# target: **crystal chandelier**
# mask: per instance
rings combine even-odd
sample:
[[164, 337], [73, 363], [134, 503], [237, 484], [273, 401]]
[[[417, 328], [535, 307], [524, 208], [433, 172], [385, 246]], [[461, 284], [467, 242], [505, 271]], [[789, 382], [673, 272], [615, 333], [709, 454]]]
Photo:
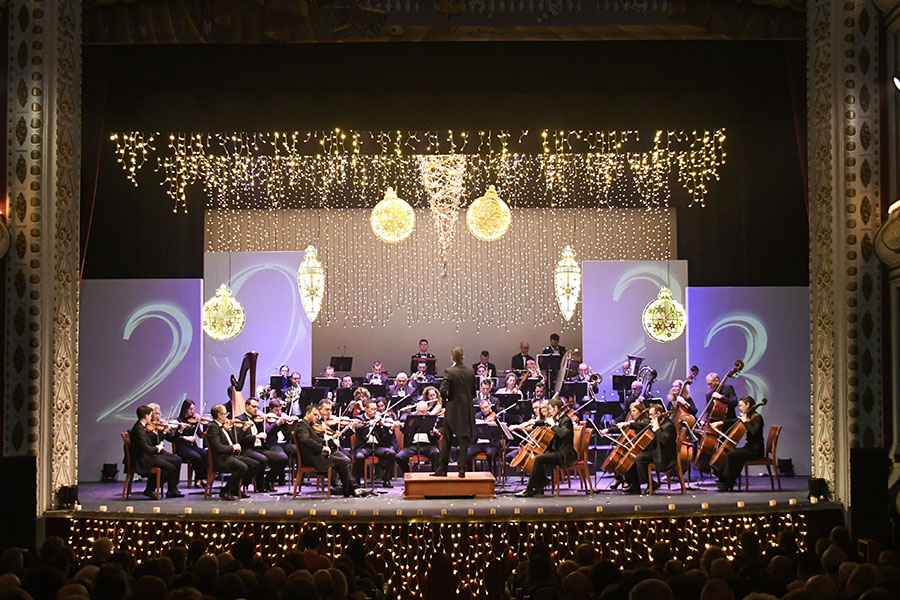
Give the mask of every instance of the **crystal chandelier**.
[[309, 245], [305, 251], [305, 257], [298, 270], [298, 286], [302, 305], [311, 322], [315, 321], [321, 309], [325, 288], [325, 271], [322, 263], [318, 260], [316, 247]]

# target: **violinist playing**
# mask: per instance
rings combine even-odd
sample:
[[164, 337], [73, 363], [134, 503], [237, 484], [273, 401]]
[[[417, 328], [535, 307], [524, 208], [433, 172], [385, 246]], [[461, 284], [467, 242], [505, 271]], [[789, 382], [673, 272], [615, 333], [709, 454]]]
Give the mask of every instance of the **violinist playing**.
[[155, 478], [149, 476], [151, 468], [159, 467], [161, 472], [160, 481], [167, 485], [168, 490], [166, 495], [169, 499], [184, 496], [177, 488], [180, 474], [180, 458], [177, 466], [171, 461], [162, 456], [164, 449], [161, 441], [154, 444], [152, 434], [148, 431], [152, 410], [148, 405], [142, 405], [137, 408], [137, 421], [130, 431], [131, 461], [134, 472], [147, 478], [147, 486], [143, 494], [148, 497], [155, 500], [159, 499], [155, 490]]
[[736, 481], [748, 460], [762, 458], [765, 453], [765, 446], [763, 438], [764, 423], [761, 415], [757, 412], [754, 399], [750, 396], [745, 396], [738, 401], [740, 416], [736, 419], [727, 419], [723, 422], [714, 422], [710, 425], [721, 433], [727, 434], [731, 428], [738, 420], [742, 422], [746, 428], [746, 441], [742, 447], [731, 450], [726, 456], [725, 465], [720, 474], [719, 491], [732, 491]]
[[356, 486], [350, 474], [350, 459], [340, 450], [335, 451], [316, 429], [321, 429], [317, 424], [321, 418], [319, 411], [315, 404], [311, 404], [303, 411], [303, 418], [297, 422], [295, 433], [300, 450], [300, 459], [304, 465], [310, 465], [321, 471], [325, 471], [330, 467], [340, 481], [342, 494], [347, 497], [353, 496], [356, 491]]
[[356, 428], [355, 444], [352, 451], [354, 472], [357, 481], [364, 476], [364, 462], [367, 457], [374, 456], [378, 458], [381, 469], [382, 485], [387, 488], [393, 487], [391, 482], [396, 458], [396, 453], [393, 447], [395, 437], [393, 421], [389, 421], [378, 415], [375, 401], [368, 397], [368, 390], [360, 387], [357, 391], [362, 390], [368, 398], [364, 403], [364, 409], [363, 424]]
[[549, 426], [554, 434], [546, 451], [535, 456], [530, 477], [526, 488], [515, 495], [519, 497], [526, 497], [543, 496], [545, 487], [549, 481], [546, 472], [557, 465], [565, 467], [572, 465], [577, 461], [577, 455], [574, 448], [574, 426], [572, 420], [566, 413], [564, 402], [558, 397], [553, 397], [548, 402], [548, 415], [545, 420], [536, 422], [536, 426]]
[[176, 455], [183, 461], [191, 465], [196, 478], [197, 487], [205, 487], [208, 466], [207, 455], [208, 450], [198, 445], [197, 440], [200, 435], [200, 418], [195, 411], [195, 403], [189, 399], [185, 399], [182, 403], [178, 417], [181, 426], [174, 431], [173, 441]]
[[213, 421], [208, 428], [206, 436], [209, 450], [213, 458], [213, 466], [216, 471], [230, 473], [229, 478], [220, 492], [220, 496], [223, 500], [232, 501], [245, 496], [241, 490], [241, 486], [249, 484], [253, 477], [257, 476], [259, 482], [263, 476], [261, 464], [251, 458], [242, 455], [242, 447], [235, 439], [235, 429], [228, 420], [227, 410], [224, 405], [216, 405], [211, 408], [211, 414]]
[[[291, 424], [298, 419], [283, 414], [283, 406], [280, 399], [274, 398], [268, 402], [269, 413], [265, 422], [266, 439], [264, 446], [269, 449], [280, 449], [288, 457], [296, 455], [296, 448], [291, 437]], [[276, 478], [279, 485], [283, 485], [285, 480], [285, 473], [283, 469]]]
[[245, 413], [236, 419], [246, 424], [237, 434], [238, 441], [242, 448], [242, 454], [260, 463], [262, 472], [268, 467], [268, 472], [263, 480], [257, 478], [256, 488], [258, 492], [270, 492], [275, 491], [275, 482], [283, 472], [288, 462], [287, 456], [284, 450], [277, 445], [267, 446], [268, 436], [266, 429], [265, 416], [259, 412], [259, 400], [255, 398], [250, 398], [245, 405]]
[[161, 418], [161, 409], [159, 404], [155, 403], [148, 403], [147, 405], [151, 410], [150, 420], [147, 430], [154, 445], [162, 447], [158, 455], [162, 459], [171, 462], [180, 474], [180, 470], [182, 462], [182, 458], [173, 453], [166, 450], [163, 444], [164, 441], [170, 441], [174, 443], [177, 430], [181, 428], [180, 423], [169, 423]]
[[654, 403], [649, 408], [649, 427], [655, 434], [654, 438], [643, 452], [637, 456], [632, 467], [625, 476], [629, 485], [625, 488], [625, 492], [631, 494], [641, 494], [641, 484], [648, 484], [648, 465], [652, 462], [657, 470], [661, 472], [666, 472], [674, 468], [677, 455], [676, 450], [677, 432], [674, 424], [660, 405]]

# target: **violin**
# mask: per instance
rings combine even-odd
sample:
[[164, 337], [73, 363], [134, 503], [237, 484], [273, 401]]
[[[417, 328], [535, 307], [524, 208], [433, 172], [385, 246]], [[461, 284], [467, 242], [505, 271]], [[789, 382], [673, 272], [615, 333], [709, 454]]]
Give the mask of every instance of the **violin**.
[[[746, 436], [747, 430], [745, 421], [739, 418], [731, 427], [727, 433], [721, 433], [721, 442], [709, 462], [711, 466], [718, 469], [722, 469], [725, 465], [728, 453], [736, 448], [738, 443]], [[747, 415], [748, 421], [753, 418], [751, 412], [755, 413], [756, 409], [767, 404], [768, 398], [764, 398], [749, 407]]]
[[250, 427], [253, 422], [252, 420], [243, 421], [235, 418], [227, 420], [222, 423], [222, 427], [227, 430], [238, 429], [246, 429]]
[[196, 414], [194, 414], [186, 419], [187, 424], [194, 425], [199, 424], [203, 426], [209, 425], [213, 420], [210, 416], [204, 416], [202, 417]]
[[714, 397], [716, 393], [720, 393], [725, 383], [729, 378], [738, 376], [745, 365], [741, 360], [736, 360], [733, 367], [720, 382], [710, 399], [702, 414], [708, 414], [704, 422], [693, 464], [698, 471], [706, 471], [709, 464], [709, 459], [717, 449], [718, 434], [710, 428], [710, 423], [724, 420], [727, 414], [727, 405], [723, 402]]

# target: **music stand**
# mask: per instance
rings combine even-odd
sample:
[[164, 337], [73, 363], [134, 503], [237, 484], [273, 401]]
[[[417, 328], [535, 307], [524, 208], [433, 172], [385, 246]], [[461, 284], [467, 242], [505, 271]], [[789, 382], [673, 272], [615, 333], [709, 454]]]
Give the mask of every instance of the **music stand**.
[[355, 390], [354, 388], [337, 388], [334, 401], [337, 414], [342, 414], [345, 409], [353, 400], [353, 394]]
[[419, 362], [426, 362], [426, 374], [429, 375], [436, 376], [436, 366], [437, 358], [424, 358], [413, 356], [410, 363], [410, 373], [415, 373], [417, 370], [417, 366]]
[[278, 397], [284, 400], [284, 390], [290, 387], [290, 378], [282, 375], [270, 376], [269, 386], [271, 390], [275, 390]]
[[587, 395], [588, 397], [587, 382], [567, 382], [563, 384], [559, 396], [567, 398], [573, 397], [579, 400], [579, 401]]
[[540, 354], [537, 356], [539, 369], [546, 372], [547, 381], [549, 382], [552, 378], [550, 373], [555, 373], [559, 371], [561, 364], [562, 356], [555, 354]]
[[321, 387], [328, 388], [329, 391], [333, 391], [337, 389], [340, 381], [338, 378], [330, 377], [314, 377], [313, 380], [313, 386], [317, 387]]
[[380, 397], [383, 398], [387, 397], [387, 392], [385, 384], [364, 384], [362, 387], [366, 388], [369, 391], [372, 398], [376, 398]]
[[655, 404], [661, 406], [665, 410], [663, 399], [659, 397], [645, 397], [644, 400], [645, 405], [649, 408], [650, 405]]
[[299, 401], [299, 405], [302, 411], [311, 404], [315, 404], [326, 398], [329, 389], [322, 387], [301, 387], [301, 393]]
[[330, 365], [334, 368], [335, 372], [350, 372], [352, 369], [352, 364], [353, 358], [351, 357], [339, 356], [341, 357], [332, 356], [330, 360]]
[[411, 440], [417, 433], [424, 433], [429, 434], [435, 428], [435, 424], [437, 419], [437, 415], [421, 415], [411, 414], [407, 416], [403, 429], [405, 439], [408, 435]]
[[524, 396], [529, 397], [533, 397], [534, 395], [535, 388], [540, 379], [536, 378], [527, 378], [523, 383], [520, 389]]
[[612, 390], [618, 392], [620, 397], [620, 402], [625, 403], [627, 392], [631, 390], [632, 383], [638, 379], [635, 375], [613, 375]]

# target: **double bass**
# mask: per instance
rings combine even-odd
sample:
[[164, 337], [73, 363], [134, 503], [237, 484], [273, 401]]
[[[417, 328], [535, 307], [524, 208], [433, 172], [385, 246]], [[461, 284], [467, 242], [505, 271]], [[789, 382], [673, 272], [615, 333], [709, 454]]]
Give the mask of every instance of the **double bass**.
[[[739, 418], [726, 433], [721, 433], [721, 442], [709, 462], [711, 466], [717, 469], [722, 469], [725, 465], [728, 453], [736, 448], [740, 441], [745, 437], [747, 432], [746, 423]], [[759, 407], [767, 404], [767, 397], [749, 407], [748, 412], [755, 412]]]
[[[696, 419], [679, 401], [683, 396], [686, 387], [691, 384], [699, 374], [699, 368], [695, 365], [690, 368], [690, 374], [685, 378], [681, 388], [673, 403], [669, 407], [673, 412], [673, 420], [677, 429], [683, 426], [692, 429], [696, 423]], [[685, 439], [677, 446], [677, 460], [685, 471], [692, 461], [694, 449], [692, 442]]]
[[696, 455], [693, 464], [694, 468], [700, 471], [707, 471], [710, 458], [717, 449], [718, 434], [710, 427], [710, 423], [724, 420], [727, 415], [727, 405], [723, 402], [714, 397], [716, 393], [720, 393], [728, 379], [739, 375], [744, 366], [742, 360], [736, 360], [732, 369], [722, 379], [711, 397], [701, 416], [705, 414], [706, 418], [701, 427]]

